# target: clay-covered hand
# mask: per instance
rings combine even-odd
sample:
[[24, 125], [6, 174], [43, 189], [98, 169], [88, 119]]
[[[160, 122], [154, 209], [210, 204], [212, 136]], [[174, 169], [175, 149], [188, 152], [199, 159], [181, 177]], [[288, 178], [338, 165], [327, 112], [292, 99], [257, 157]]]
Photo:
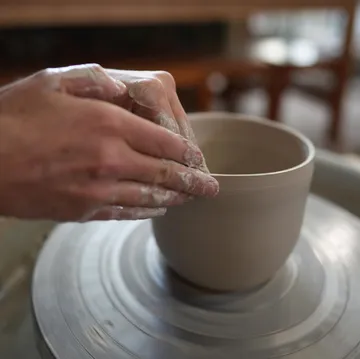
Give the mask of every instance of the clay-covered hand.
[[78, 221], [94, 219], [134, 219], [147, 218], [164, 214], [168, 206], [180, 204], [196, 196], [214, 196], [218, 190], [218, 184], [212, 177], [194, 168], [202, 164], [202, 154], [191, 142], [124, 109], [115, 105], [127, 92], [126, 86], [110, 77], [98, 67], [78, 66], [69, 68], [51, 69], [42, 71], [0, 90], [0, 216], [9, 216], [67, 221]]
[[[196, 139], [185, 112], [180, 102], [177, 94], [175, 81], [170, 73], [163, 71], [137, 71], [106, 69], [97, 64], [87, 64], [83, 65], [51, 70], [62, 74], [65, 88], [69, 83], [74, 95], [89, 98], [95, 98], [113, 103], [137, 115], [142, 118], [147, 119], [175, 133], [180, 135], [191, 142], [194, 146], [198, 147]], [[114, 82], [125, 90], [114, 97], [110, 87]], [[204, 157], [202, 157], [203, 161], [196, 167], [204, 172], [209, 173]], [[92, 81], [91, 87], [87, 82], [90, 77]]]
[[[123, 83], [126, 87], [126, 93], [120, 99], [119, 104], [123, 107], [136, 114], [168, 129], [173, 132], [181, 135], [196, 145], [196, 139], [183, 107], [180, 102], [176, 91], [176, 84], [174, 78], [170, 73], [163, 71], [133, 71], [106, 69], [106, 72], [114, 79]], [[199, 167], [203, 172], [208, 172], [205, 161]]]

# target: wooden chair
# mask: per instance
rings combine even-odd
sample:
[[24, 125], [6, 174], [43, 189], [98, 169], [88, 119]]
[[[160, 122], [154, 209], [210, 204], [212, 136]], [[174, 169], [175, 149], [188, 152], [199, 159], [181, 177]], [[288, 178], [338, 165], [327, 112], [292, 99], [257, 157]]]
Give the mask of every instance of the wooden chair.
[[[219, 72], [228, 78], [231, 91], [227, 91], [228, 99], [243, 87], [242, 79], [255, 78], [255, 85], [259, 79], [264, 81], [270, 99], [268, 117], [279, 120], [279, 110], [283, 92], [290, 83], [291, 77], [295, 72], [318, 68], [332, 71], [337, 77], [336, 85], [327, 97], [333, 111], [333, 116], [330, 134], [333, 141], [339, 138], [340, 119], [342, 98], [349, 70], [349, 64], [351, 56], [351, 37], [353, 28], [356, 4], [355, 0], [344, 0], [344, 7], [349, 15], [344, 48], [340, 56], [333, 59], [322, 58], [317, 52], [311, 56], [311, 49], [307, 57], [302, 53], [302, 49], [310, 49], [312, 45], [295, 39], [292, 43], [284, 40], [263, 40], [243, 45], [216, 55], [199, 56], [195, 55], [188, 57], [172, 59], [167, 56], [159, 59], [152, 58], [117, 60], [106, 58], [99, 62], [106, 67], [128, 68], [142, 70], [166, 70], [173, 74], [176, 80], [178, 88], [191, 88], [195, 89], [196, 105], [196, 111], [206, 111], [211, 109], [212, 95], [207, 85], [207, 80], [212, 73]], [[0, 79], [4, 83], [22, 75], [20, 71], [14, 69], [11, 75], [7, 70], [4, 78]], [[274, 58], [271, 51], [266, 50], [275, 45], [284, 49], [282, 58]], [[69, 56], [69, 63], [79, 62], [73, 57]], [[23, 74], [30, 73], [33, 69], [28, 68]], [[299, 52], [301, 56], [293, 56]], [[293, 47], [297, 51], [290, 51]]]
[[[300, 38], [289, 40], [278, 38], [259, 39], [246, 46], [246, 58], [250, 61], [263, 65], [267, 70], [262, 82], [268, 94], [269, 102], [267, 117], [274, 120], [280, 120], [280, 113], [281, 103], [284, 92], [291, 85], [306, 93], [324, 101], [329, 106], [331, 115], [329, 130], [329, 138], [331, 146], [340, 147], [341, 134], [342, 104], [348, 78], [351, 68], [352, 55], [351, 50], [352, 38], [357, 2], [353, 0], [346, 0], [343, 7], [348, 17], [344, 38], [343, 49], [337, 54], [323, 53], [315, 44]], [[303, 80], [306, 74], [313, 70], [320, 70], [329, 72], [333, 76], [334, 80], [332, 84], [326, 83], [322, 86], [306, 84]], [[243, 79], [231, 78], [229, 85], [229, 89], [224, 95], [230, 110], [234, 109], [233, 101], [237, 94], [245, 88]]]

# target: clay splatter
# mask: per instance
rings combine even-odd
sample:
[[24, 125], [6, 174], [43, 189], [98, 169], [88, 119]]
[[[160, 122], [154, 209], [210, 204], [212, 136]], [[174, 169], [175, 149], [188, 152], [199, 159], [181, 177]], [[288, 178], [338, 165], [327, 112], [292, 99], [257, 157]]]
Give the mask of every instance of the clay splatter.
[[106, 340], [106, 335], [102, 330], [95, 326], [93, 326], [87, 331], [87, 335], [90, 341], [97, 346], [104, 350], [108, 347], [108, 344]]

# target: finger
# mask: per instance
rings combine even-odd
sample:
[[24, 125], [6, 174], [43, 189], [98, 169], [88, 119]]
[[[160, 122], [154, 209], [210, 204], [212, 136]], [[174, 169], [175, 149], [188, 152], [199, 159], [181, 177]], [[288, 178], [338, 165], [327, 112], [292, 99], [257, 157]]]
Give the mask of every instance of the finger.
[[[194, 133], [183, 106], [182, 106], [177, 94], [176, 91], [172, 91], [169, 97], [169, 102], [172, 108], [174, 115], [179, 127], [180, 135], [189, 140], [193, 144], [195, 148], [199, 148], [197, 144], [197, 141]], [[203, 162], [197, 167], [202, 171], [208, 173], [210, 172], [207, 166], [205, 157], [202, 155]]]
[[141, 106], [135, 103], [132, 108], [132, 112], [140, 117], [147, 119], [156, 124], [176, 134], [180, 134], [180, 130], [178, 124], [167, 100], [163, 102], [163, 104], [160, 100], [156, 109], [152, 108], [152, 109]]
[[181, 163], [191, 167], [199, 167], [204, 161], [203, 156], [199, 148], [194, 145], [189, 141], [180, 136], [175, 134], [170, 131], [146, 121], [138, 117], [131, 115], [126, 123], [126, 128], [127, 130], [123, 135], [126, 141], [131, 148], [138, 152], [154, 157], [166, 159]]
[[126, 86], [120, 81], [114, 79], [106, 73], [106, 71], [100, 66], [96, 64], [86, 64], [84, 65], [80, 65], [57, 68], [51, 68], [45, 71], [45, 75], [54, 90], [73, 95], [78, 97], [91, 98], [116, 103], [127, 91]]
[[178, 124], [175, 119], [174, 115], [172, 112], [168, 102], [159, 105], [156, 110], [153, 107], [152, 109], [141, 106], [136, 103], [133, 104], [132, 108], [132, 112], [140, 117], [144, 118], [176, 134], [180, 134], [180, 130]]
[[108, 197], [110, 202], [106, 204], [134, 207], [156, 208], [180, 205], [192, 199], [191, 196], [171, 190], [155, 185], [151, 185], [134, 182], [130, 182], [122, 181], [111, 186], [107, 185], [104, 191], [109, 192]]
[[196, 143], [195, 137], [194, 137], [188, 122], [186, 114], [181, 104], [177, 95], [176, 88], [176, 82], [173, 76], [169, 73], [165, 71], [156, 71], [156, 77], [160, 80], [164, 87], [168, 102], [170, 106], [173, 117], [179, 129], [179, 134], [188, 139], [194, 143]]
[[139, 220], [157, 217], [162, 216], [166, 213], [166, 208], [137, 208], [133, 207], [111, 206], [107, 206], [100, 209], [96, 212], [89, 218], [85, 221], [104, 220]]
[[132, 175], [134, 180], [146, 183], [159, 185], [177, 192], [183, 192], [190, 195], [205, 197], [215, 197], [219, 190], [218, 182], [211, 176], [199, 170], [187, 167], [172, 161], [158, 159], [144, 155], [136, 154], [133, 158]]
[[167, 97], [167, 94], [160, 80], [153, 78], [146, 78], [127, 85], [129, 97], [134, 101], [132, 112], [142, 117], [146, 118], [167, 129], [175, 133], [179, 134], [179, 129]]
[[[197, 141], [191, 126], [184, 109], [180, 101], [176, 91], [176, 82], [174, 78], [170, 73], [162, 71], [158, 71], [156, 74], [157, 78], [161, 81], [165, 89], [165, 92], [172, 111], [173, 117], [178, 126], [180, 135], [187, 139], [197, 147]], [[199, 169], [205, 172], [209, 172], [204, 159], [202, 164], [199, 167]]]
[[194, 133], [189, 122], [185, 111], [182, 106], [177, 94], [174, 90], [169, 95], [169, 103], [179, 128], [180, 134], [181, 135], [195, 144], [197, 143], [196, 140]]
[[8, 84], [0, 87], [0, 94], [3, 94], [14, 88], [15, 88], [19, 85], [24, 83], [24, 79], [20, 79]]

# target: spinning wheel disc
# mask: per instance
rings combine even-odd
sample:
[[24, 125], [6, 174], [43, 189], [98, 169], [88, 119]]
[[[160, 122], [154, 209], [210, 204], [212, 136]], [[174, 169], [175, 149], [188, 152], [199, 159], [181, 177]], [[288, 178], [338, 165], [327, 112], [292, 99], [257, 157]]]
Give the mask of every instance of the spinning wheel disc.
[[266, 285], [251, 293], [210, 293], [188, 284], [167, 268], [154, 242], [150, 221], [65, 224], [58, 227], [47, 242], [38, 260], [33, 281], [33, 298], [34, 314], [38, 329], [40, 349], [44, 359], [117, 359], [128, 358], [151, 359], [240, 359], [288, 358], [295, 359], [360, 359], [360, 223], [348, 213], [322, 200], [310, 197], [302, 232], [296, 248], [284, 266]]

